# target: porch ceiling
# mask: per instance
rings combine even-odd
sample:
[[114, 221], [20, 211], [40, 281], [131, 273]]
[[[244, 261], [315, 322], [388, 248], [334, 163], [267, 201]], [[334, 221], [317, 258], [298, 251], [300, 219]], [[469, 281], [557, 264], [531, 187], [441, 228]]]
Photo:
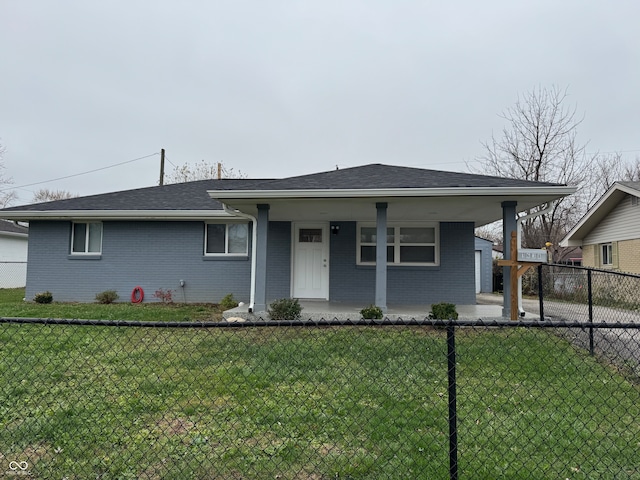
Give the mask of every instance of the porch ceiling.
[[502, 201], [517, 201], [517, 211], [522, 211], [556, 199], [563, 195], [527, 195], [510, 197], [485, 195], [479, 196], [415, 197], [372, 197], [350, 198], [281, 198], [219, 199], [230, 207], [252, 215], [257, 215], [257, 204], [270, 204], [269, 219], [275, 221], [302, 221], [306, 220], [345, 221], [375, 221], [376, 215], [375, 203], [380, 202], [388, 202], [388, 221], [430, 221], [473, 222], [477, 227], [502, 219]]

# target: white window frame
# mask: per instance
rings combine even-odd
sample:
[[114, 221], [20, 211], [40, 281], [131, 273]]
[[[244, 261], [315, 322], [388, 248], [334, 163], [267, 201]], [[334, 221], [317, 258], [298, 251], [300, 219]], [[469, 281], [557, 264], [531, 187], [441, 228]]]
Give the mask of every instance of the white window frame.
[[[249, 224], [245, 222], [206, 222], [204, 228], [204, 244], [203, 248], [205, 257], [227, 257], [231, 256], [236, 257], [245, 257], [249, 255]], [[207, 252], [209, 225], [225, 225], [225, 252]], [[234, 226], [236, 225], [245, 225], [247, 233], [244, 252], [229, 252], [229, 230], [230, 226]]]
[[613, 267], [613, 247], [612, 243], [604, 243], [599, 245], [600, 251], [600, 260], [601, 266], [606, 267]]
[[[394, 243], [388, 242], [387, 246], [394, 246], [394, 257], [393, 261], [388, 261], [386, 265], [393, 266], [439, 266], [439, 224], [431, 222], [388, 222], [387, 229], [394, 228]], [[434, 246], [434, 262], [400, 262], [400, 246]], [[400, 228], [434, 228], [434, 243], [400, 243]], [[357, 265], [376, 265], [376, 261], [368, 262], [363, 262], [361, 258], [362, 246], [371, 245], [375, 246], [375, 243], [361, 243], [361, 229], [376, 227], [375, 222], [358, 222], [356, 230], [357, 243], [356, 261]]]
[[[79, 221], [77, 222], [72, 222], [71, 237], [70, 254], [73, 255], [85, 256], [90, 255], [101, 255], [102, 251], [103, 229], [104, 231], [102, 222], [88, 222], [90, 221], [83, 222]], [[75, 226], [80, 224], [85, 225], [84, 251], [74, 251], [76, 228]], [[91, 243], [91, 230], [90, 225], [100, 225], [100, 232], [99, 247], [98, 251], [89, 251], [89, 247]]]

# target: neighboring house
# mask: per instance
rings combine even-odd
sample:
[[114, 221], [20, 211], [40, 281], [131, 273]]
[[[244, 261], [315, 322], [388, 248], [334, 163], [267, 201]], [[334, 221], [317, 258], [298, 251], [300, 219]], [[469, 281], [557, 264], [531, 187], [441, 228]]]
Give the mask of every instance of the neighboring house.
[[501, 244], [493, 244], [492, 249], [492, 258], [495, 260], [503, 259], [503, 245]]
[[4, 220], [0, 220], [0, 288], [9, 288], [24, 287], [26, 283], [28, 240], [28, 228]]
[[582, 247], [582, 266], [609, 269], [632, 273], [640, 273], [640, 182], [618, 182], [612, 185], [609, 189], [573, 228], [559, 244], [563, 247]]
[[493, 243], [489, 240], [484, 239], [480, 237], [475, 237], [475, 285], [476, 293], [491, 293], [493, 290], [493, 260], [492, 255], [493, 247]]
[[145, 291], [145, 301], [157, 300], [151, 296], [156, 289], [173, 290], [174, 300], [190, 302], [216, 302], [229, 292], [255, 312], [262, 312], [273, 299], [290, 297], [355, 303], [364, 306], [373, 303], [384, 308], [389, 304], [424, 305], [436, 302], [475, 304], [475, 228], [501, 219], [514, 230], [517, 213], [575, 192], [575, 188], [554, 184], [375, 164], [282, 179], [259, 180], [239, 179], [205, 180], [61, 200], [0, 210], [0, 217], [30, 221], [30, 239], [26, 298], [48, 289], [57, 301], [94, 301], [96, 293], [113, 289], [126, 301], [136, 285]]

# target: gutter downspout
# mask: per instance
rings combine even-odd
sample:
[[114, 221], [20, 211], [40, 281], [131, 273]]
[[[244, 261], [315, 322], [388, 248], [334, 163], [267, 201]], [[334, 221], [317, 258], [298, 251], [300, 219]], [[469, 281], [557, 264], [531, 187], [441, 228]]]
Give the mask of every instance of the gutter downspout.
[[[522, 221], [545, 214], [551, 211], [554, 202], [550, 202], [546, 208], [542, 210], [520, 217], [516, 219], [517, 227], [517, 247], [519, 251], [521, 244], [522, 229], [521, 225]], [[525, 313], [522, 304], [522, 277], [518, 277], [518, 313], [520, 317], [524, 317]]]
[[245, 218], [251, 220], [252, 224], [251, 272], [250, 289], [250, 300], [248, 310], [249, 312], [253, 312], [254, 308], [256, 278], [256, 261], [257, 223], [257, 218], [251, 215], [229, 207], [229, 206], [221, 202], [224, 211], [230, 215]]

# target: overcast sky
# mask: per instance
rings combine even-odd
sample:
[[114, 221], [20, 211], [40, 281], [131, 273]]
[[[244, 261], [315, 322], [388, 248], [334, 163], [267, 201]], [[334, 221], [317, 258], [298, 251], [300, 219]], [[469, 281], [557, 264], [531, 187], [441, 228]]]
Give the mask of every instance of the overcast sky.
[[[481, 142], [500, 132], [504, 124], [499, 114], [537, 86], [568, 88], [568, 103], [584, 116], [577, 138], [590, 152], [621, 152], [630, 160], [640, 155], [640, 3], [636, 0], [587, 1], [582, 0], [488, 1], [338, 0], [306, 1], [283, 0], [175, 1], [0, 0], [0, 141], [6, 149], [4, 175], [13, 177], [15, 187], [38, 182], [46, 183], [18, 189], [18, 204], [30, 203], [34, 190], [45, 188], [83, 195], [157, 185], [161, 148], [166, 148], [168, 171], [187, 162], [221, 162], [254, 178], [291, 176], [371, 163], [381, 163], [466, 172], [466, 163], [483, 154]], [[130, 163], [62, 180], [52, 180], [125, 162]]]

